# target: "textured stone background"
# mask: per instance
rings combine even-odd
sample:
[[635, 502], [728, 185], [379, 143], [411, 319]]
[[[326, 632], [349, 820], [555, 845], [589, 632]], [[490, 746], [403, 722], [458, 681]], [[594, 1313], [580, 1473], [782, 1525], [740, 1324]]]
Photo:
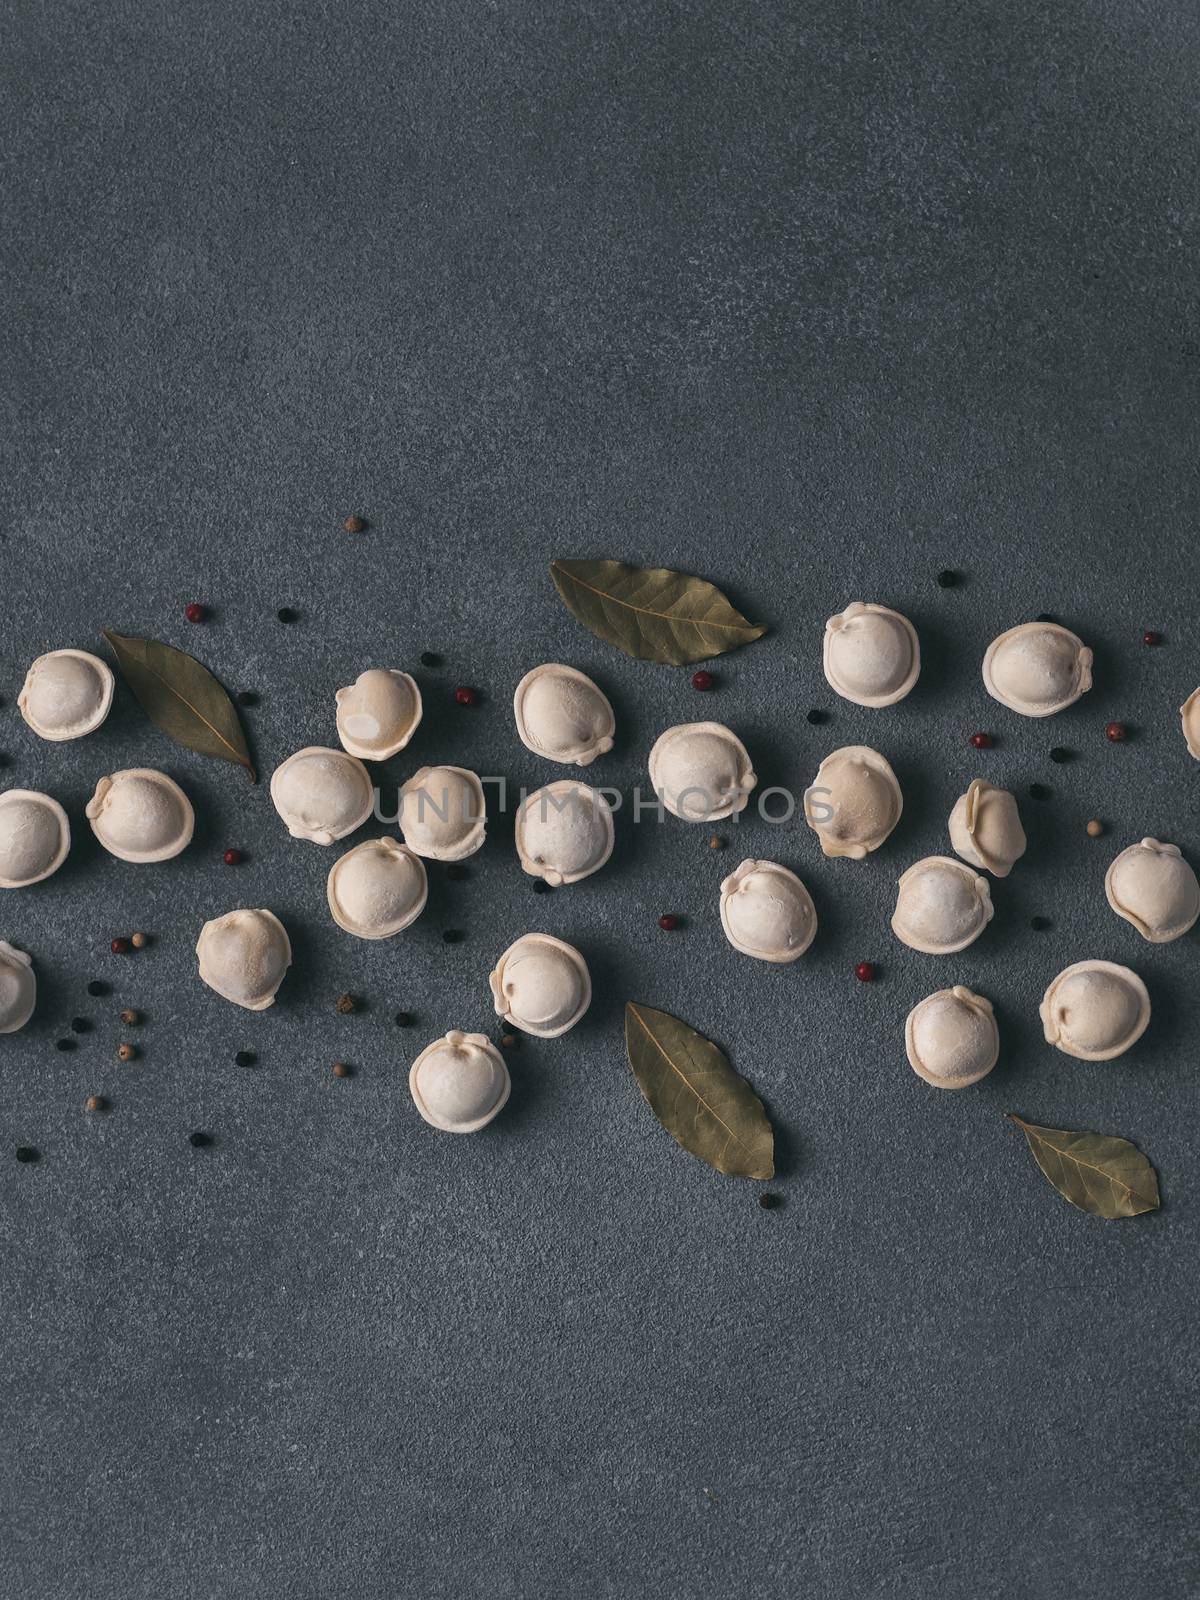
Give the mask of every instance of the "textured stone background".
[[[1106, 909], [1101, 877], [1116, 848], [1153, 833], [1200, 859], [1200, 768], [1185, 755], [1176, 708], [1200, 679], [1192, 629], [1197, 599], [1196, 10], [1185, 3], [624, 5], [16, 2], [6, 21], [2, 79], [0, 727], [8, 783], [48, 788], [70, 809], [77, 847], [53, 882], [2, 899], [0, 933], [35, 953], [42, 993], [36, 1021], [0, 1046], [0, 1590], [41, 1600], [723, 1596], [1172, 1597], [1196, 1594], [1196, 935], [1154, 950]], [[686, 825], [630, 826], [605, 872], [552, 898], [533, 896], [502, 817], [461, 885], [434, 871], [429, 911], [407, 936], [373, 947], [340, 934], [323, 904], [331, 852], [288, 840], [262, 785], [165, 743], [123, 694], [102, 733], [68, 747], [38, 743], [12, 707], [27, 663], [46, 647], [95, 644], [102, 625], [177, 641], [263, 701], [247, 718], [262, 768], [333, 734], [333, 691], [368, 663], [406, 666], [436, 649], [422, 732], [387, 780], [439, 758], [536, 784], [558, 775], [516, 742], [508, 697], [529, 665], [559, 658], [595, 674], [618, 708], [619, 742], [597, 779], [631, 788], [665, 725], [717, 715], [745, 737], [763, 782], [803, 786], [830, 748], [866, 740], [893, 760], [907, 797], [903, 825], [868, 863], [824, 862], [808, 830], [747, 821], [720, 858]], [[490, 1027], [487, 971], [511, 937], [539, 926], [577, 942], [593, 964], [596, 1004], [573, 1035], [520, 1049], [506, 1115], [476, 1139], [442, 1137], [418, 1121], [405, 1088], [410, 1056], [448, 1026]], [[781, 1211], [679, 1151], [644, 1107], [622, 1055], [621, 1005], [631, 997], [674, 1010], [723, 1043], [768, 1102], [779, 1131]], [[613, 555], [703, 572], [773, 632], [719, 665], [719, 693], [601, 646], [560, 608], [545, 569], [554, 554]], [[887, 927], [898, 873], [945, 843], [945, 815], [972, 775], [1055, 792], [1023, 808], [1032, 844], [977, 946], [944, 963], [899, 948]], [[1055, 1198], [1002, 1112], [1133, 1137], [1161, 1170], [1164, 1210], [1122, 1225], [1088, 1219]], [[1041, 1042], [1035, 1004], [1056, 970], [1085, 955], [1131, 961], [1151, 986], [1155, 1018], [1142, 1044], [1111, 1066], [1086, 1067]], [[1060, 614], [1096, 649], [1096, 689], [1051, 725], [1021, 721], [985, 698], [978, 665], [989, 637], [1044, 610]], [[834, 702], [819, 672], [823, 620], [858, 596], [901, 607], [919, 626], [927, 666], [911, 699], [881, 714]], [[811, 884], [822, 929], [802, 963], [776, 971], [732, 953], [715, 916], [718, 878], [745, 854], [780, 858]], [[134, 869], [103, 856], [82, 817], [99, 774], [159, 762], [196, 800], [196, 843], [170, 865]], [[917, 998], [959, 980], [994, 998], [1005, 1044], [1000, 1068], [973, 1091], [938, 1095], [906, 1067], [901, 1023]], [[192, 950], [201, 921], [241, 903], [275, 908], [292, 932], [297, 962], [272, 1012], [243, 1015], [198, 984]], [[120, 1003], [145, 1009], [137, 1064], [115, 1062]], [[109, 939], [142, 926], [154, 944], [134, 960], [111, 957]], [[97, 1022], [73, 1056], [53, 1048], [74, 1013]], [[474, 713], [451, 703], [460, 681], [486, 693]], [[181, 620], [190, 599], [215, 608], [203, 630]], [[347, 1019], [332, 1004], [348, 988], [370, 1003]], [[1120, 748], [1102, 738], [1111, 716], [1136, 730]], [[982, 759], [965, 742], [980, 725], [998, 736]], [[664, 908], [690, 919], [673, 938], [655, 925]], [[873, 988], [851, 977], [862, 957], [883, 967]]]

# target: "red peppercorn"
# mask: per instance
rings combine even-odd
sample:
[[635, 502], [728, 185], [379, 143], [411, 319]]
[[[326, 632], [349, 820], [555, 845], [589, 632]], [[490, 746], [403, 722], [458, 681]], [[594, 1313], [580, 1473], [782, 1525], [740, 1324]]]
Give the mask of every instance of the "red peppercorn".
[[970, 737], [969, 742], [972, 747], [980, 750], [992, 748], [994, 741], [991, 734], [984, 732], [975, 732]]
[[876, 976], [876, 968], [871, 962], [859, 962], [855, 968], [855, 975], [858, 980], [864, 982], [868, 982], [873, 981]]
[[225, 851], [223, 857], [224, 864], [228, 866], [235, 866], [241, 864], [243, 857], [241, 852], [234, 847]]
[[1162, 641], [1162, 635], [1156, 631], [1146, 631], [1143, 636], [1143, 643], [1147, 646], [1152, 647], [1156, 647], [1160, 645]]
[[454, 692], [454, 697], [457, 704], [466, 707], [471, 707], [477, 705], [478, 697], [476, 690], [467, 686], [458, 686]]
[[700, 670], [693, 674], [691, 679], [692, 687], [699, 691], [707, 691], [712, 689], [715, 681], [711, 672]]
[[197, 602], [186, 605], [184, 613], [186, 619], [189, 623], [198, 624], [205, 620], [207, 613], [206, 608]]
[[1110, 722], [1105, 729], [1106, 738], [1111, 742], [1124, 742], [1127, 737], [1127, 728], [1120, 722]]
[[128, 938], [124, 937], [116, 937], [111, 942], [111, 949], [113, 953], [118, 954], [128, 953], [130, 946], [130, 942]]
[[659, 919], [659, 925], [662, 930], [668, 932], [676, 930], [679, 924], [677, 916], [670, 914], [663, 914]]

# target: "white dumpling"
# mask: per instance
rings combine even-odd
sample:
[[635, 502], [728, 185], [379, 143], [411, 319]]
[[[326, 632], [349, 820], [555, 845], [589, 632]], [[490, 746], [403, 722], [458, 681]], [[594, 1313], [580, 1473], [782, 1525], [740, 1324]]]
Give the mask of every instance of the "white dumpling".
[[517, 940], [503, 953], [489, 979], [496, 1012], [517, 1029], [536, 1037], [553, 1038], [563, 1035], [583, 1017], [591, 1001], [591, 982], [587, 964], [577, 948], [546, 934], [532, 933]]
[[560, 780], [530, 794], [521, 805], [515, 818], [515, 839], [518, 856], [525, 871], [555, 886], [576, 882], [596, 872], [610, 859], [615, 838], [611, 807], [600, 791], [572, 780]]
[[701, 722], [670, 727], [658, 738], [649, 755], [649, 774], [653, 788], [669, 812], [687, 822], [707, 822], [725, 818], [743, 810], [757, 781], [746, 747], [729, 728], [715, 722]]
[[408, 847], [421, 857], [450, 862], [461, 860], [482, 848], [486, 832], [486, 807], [482, 782], [471, 770], [450, 766], [421, 768], [400, 790], [399, 828]]
[[291, 756], [274, 771], [270, 785], [272, 802], [293, 837], [327, 846], [355, 831], [372, 815], [376, 795], [369, 773], [361, 761], [341, 750], [325, 747], [306, 747]]
[[988, 871], [998, 878], [1007, 876], [1015, 863], [1025, 852], [1027, 843], [1015, 797], [1009, 791], [994, 787], [982, 779], [974, 779], [949, 816], [949, 832], [952, 847], [958, 855], [973, 866]]
[[283, 925], [273, 913], [265, 909], [238, 909], [204, 924], [196, 946], [201, 980], [224, 998], [248, 1010], [261, 1011], [272, 1005], [277, 991], [292, 961], [290, 941]]
[[951, 954], [962, 950], [979, 938], [994, 912], [987, 880], [953, 857], [927, 857], [911, 866], [899, 880], [897, 902], [891, 925], [896, 936], [909, 947], [927, 954]]
[[421, 914], [427, 900], [427, 876], [423, 862], [412, 850], [388, 837], [367, 841], [350, 849], [334, 863], [327, 878], [327, 899], [334, 921], [347, 932], [364, 939], [377, 940], [391, 937], [411, 925]]
[[87, 735], [102, 725], [110, 712], [115, 684], [113, 673], [103, 660], [87, 652], [64, 648], [42, 655], [30, 667], [17, 702], [22, 717], [38, 736], [50, 742], [62, 742]]
[[1200, 917], [1200, 882], [1177, 846], [1146, 838], [1121, 852], [1110, 865], [1105, 880], [1106, 896], [1112, 909], [1135, 927], [1147, 941], [1155, 943], [1171, 942], [1189, 931]]
[[869, 747], [851, 746], [836, 750], [825, 758], [804, 797], [806, 821], [819, 838], [824, 855], [860, 860], [884, 844], [902, 815], [903, 799], [900, 786], [888, 761]]
[[510, 1097], [511, 1079], [501, 1054], [485, 1036], [453, 1030], [427, 1047], [413, 1062], [409, 1077], [410, 1091], [418, 1112], [426, 1122], [445, 1132], [474, 1133], [494, 1119]]
[[0, 1034], [12, 1034], [23, 1028], [33, 1014], [36, 1002], [36, 981], [29, 955], [0, 939]]
[[408, 673], [392, 669], [370, 669], [361, 673], [353, 685], [339, 689], [335, 695], [338, 736], [343, 747], [350, 755], [365, 760], [381, 761], [392, 757], [408, 745], [422, 719], [422, 699], [418, 685]]
[[1197, 688], [1181, 708], [1181, 718], [1183, 731], [1189, 753], [1200, 761], [1200, 688]]
[[69, 853], [71, 839], [69, 822], [63, 807], [50, 796], [39, 792], [19, 789], [0, 792], [0, 889], [23, 888], [48, 878], [60, 868]]
[[534, 753], [556, 762], [585, 766], [612, 749], [616, 722], [611, 704], [598, 686], [582, 672], [561, 664], [550, 663], [536, 667], [523, 677], [514, 694], [514, 711], [518, 734], [523, 744]]
[[880, 605], [855, 601], [827, 622], [822, 660], [827, 681], [842, 698], [864, 707], [881, 708], [895, 704], [910, 694], [920, 674], [920, 651], [917, 633], [911, 622], [900, 613]]
[[191, 840], [194, 828], [194, 812], [190, 800], [177, 783], [156, 769], [126, 769], [100, 779], [86, 810], [94, 835], [109, 853], [126, 862], [141, 864], [161, 862], [179, 855]]
[[908, 1014], [905, 1031], [906, 1051], [912, 1069], [928, 1083], [943, 1089], [960, 1089], [979, 1081], [993, 1069], [999, 1056], [999, 1033], [991, 1002], [965, 987], [957, 986], [928, 995]]
[[1130, 1048], [1143, 1035], [1151, 1016], [1150, 999], [1143, 980], [1129, 968], [1103, 960], [1087, 960], [1066, 968], [1051, 982], [1040, 1005], [1040, 1014], [1047, 1042], [1075, 1058], [1096, 1061], [1112, 1059]]
[[1006, 631], [991, 643], [983, 660], [983, 680], [991, 697], [1023, 716], [1038, 718], [1055, 714], [1078, 700], [1092, 686], [1092, 653], [1073, 632], [1055, 623], [1030, 622]]
[[720, 918], [729, 943], [739, 951], [757, 959], [778, 964], [793, 962], [806, 952], [816, 935], [817, 919], [812, 899], [804, 883], [790, 870], [774, 862], [747, 859], [721, 883]]

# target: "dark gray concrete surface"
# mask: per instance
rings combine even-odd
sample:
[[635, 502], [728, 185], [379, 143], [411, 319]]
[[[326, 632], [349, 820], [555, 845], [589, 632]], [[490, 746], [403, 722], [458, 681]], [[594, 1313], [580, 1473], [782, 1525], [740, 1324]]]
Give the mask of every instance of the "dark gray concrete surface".
[[[1197, 682], [1197, 12], [1183, 3], [750, 5], [15, 3], [3, 23], [0, 566], [0, 735], [5, 783], [48, 788], [69, 807], [77, 848], [55, 880], [0, 899], [0, 933], [35, 954], [42, 1002], [26, 1032], [0, 1041], [0, 1592], [33, 1600], [466, 1600], [470, 1597], [1173, 1598], [1196, 1595], [1197, 935], [1153, 949], [1106, 909], [1101, 878], [1116, 848], [1153, 833], [1200, 860], [1200, 767], [1186, 756], [1176, 709]], [[521, 673], [546, 658], [594, 672], [618, 709], [619, 740], [596, 780], [633, 788], [655, 735], [672, 722], [718, 716], [744, 736], [764, 783], [802, 787], [830, 748], [865, 740], [893, 760], [907, 796], [903, 825], [868, 863], [824, 862], [809, 831], [748, 820], [721, 857], [685, 824], [620, 826], [613, 863], [577, 888], [535, 897], [501, 817], [462, 884], [434, 869], [429, 911], [408, 935], [373, 947], [340, 934], [323, 903], [331, 852], [289, 840], [262, 785], [168, 745], [123, 692], [104, 731], [66, 747], [38, 743], [12, 706], [28, 662], [46, 647], [97, 644], [101, 626], [174, 640], [262, 702], [246, 717], [264, 773], [299, 745], [333, 740], [333, 691], [369, 663], [417, 669], [426, 723], [387, 781], [440, 758], [534, 784], [560, 775], [518, 745], [508, 700]], [[539, 927], [578, 942], [594, 969], [596, 1003], [574, 1034], [520, 1048], [509, 1110], [479, 1138], [442, 1137], [418, 1121], [406, 1090], [411, 1055], [448, 1026], [491, 1027], [487, 972], [511, 937]], [[722, 1043], [768, 1102], [779, 1136], [778, 1212], [677, 1149], [643, 1104], [622, 1054], [624, 1000], [670, 1008]], [[546, 573], [553, 555], [607, 555], [683, 567], [719, 581], [771, 635], [719, 664], [717, 693], [603, 647], [561, 609]], [[974, 774], [1054, 794], [1022, 805], [1032, 842], [977, 946], [943, 963], [900, 948], [887, 927], [899, 872], [944, 845], [948, 809]], [[1004, 1112], [1132, 1137], [1161, 1171], [1162, 1212], [1109, 1225], [1062, 1204], [1034, 1167]], [[1134, 964], [1154, 996], [1151, 1030], [1126, 1058], [1092, 1068], [1043, 1044], [1036, 1001], [1059, 967], [1093, 954]], [[993, 634], [1044, 611], [1060, 614], [1096, 649], [1096, 689], [1053, 723], [1022, 722], [985, 697], [978, 664]], [[914, 695], [883, 714], [834, 702], [819, 671], [823, 621], [854, 597], [896, 604], [919, 626], [927, 665]], [[811, 884], [822, 926], [806, 959], [780, 971], [737, 957], [720, 933], [715, 887], [743, 854], [780, 858]], [[170, 865], [134, 869], [103, 856], [82, 816], [98, 775], [158, 762], [196, 799], [196, 842]], [[272, 906], [293, 933], [297, 962], [272, 1012], [244, 1015], [199, 985], [192, 949], [203, 919], [241, 904]], [[995, 999], [1003, 1062], [973, 1091], [939, 1095], [907, 1068], [901, 1026], [917, 998], [959, 980]], [[138, 1062], [117, 1064], [120, 1004], [144, 1009]], [[110, 956], [109, 938], [142, 927], [154, 938], [136, 959]], [[53, 1048], [76, 1013], [96, 1022], [71, 1056]], [[475, 712], [454, 707], [457, 682], [483, 689]], [[191, 599], [214, 608], [202, 629], [181, 619]], [[983, 758], [965, 743], [977, 726], [998, 736]]]

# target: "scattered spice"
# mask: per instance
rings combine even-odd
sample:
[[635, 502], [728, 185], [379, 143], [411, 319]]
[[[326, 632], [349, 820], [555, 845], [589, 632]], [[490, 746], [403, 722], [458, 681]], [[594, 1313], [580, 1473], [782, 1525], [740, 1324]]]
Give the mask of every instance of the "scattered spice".
[[188, 1136], [188, 1143], [195, 1148], [203, 1148], [212, 1145], [212, 1136], [201, 1130], [194, 1130]]
[[413, 1015], [409, 1012], [401, 1010], [395, 1013], [394, 1021], [398, 1027], [405, 1028], [412, 1026], [415, 1020]]
[[295, 609], [288, 607], [281, 607], [277, 612], [277, 616], [280, 623], [287, 624], [292, 624], [298, 620], [298, 613]]
[[130, 943], [134, 949], [139, 950], [145, 948], [148, 943], [148, 936], [142, 932], [135, 932], [130, 939]]
[[1152, 630], [1143, 633], [1143, 644], [1149, 647], [1156, 647], [1162, 644], [1162, 637], [1161, 633]]
[[825, 723], [828, 719], [828, 713], [820, 709], [814, 708], [809, 710], [806, 716], [807, 721], [813, 725], [819, 725]]
[[978, 750], [983, 750], [992, 748], [994, 744], [993, 736], [986, 732], [974, 732], [968, 740], [971, 747]]
[[1111, 742], [1124, 742], [1128, 736], [1127, 728], [1123, 723], [1113, 721], [1109, 723], [1105, 729], [1106, 738]]
[[765, 1210], [775, 1209], [779, 1208], [782, 1202], [780, 1196], [772, 1192], [764, 1192], [759, 1195], [758, 1203], [760, 1207]]
[[1089, 837], [1096, 838], [1100, 837], [1104, 834], [1105, 830], [1104, 822], [1094, 819], [1088, 822], [1086, 826], [1086, 831]]
[[191, 603], [186, 606], [184, 612], [185, 618], [189, 623], [198, 624], [204, 621], [207, 615], [206, 607], [198, 603]]
[[346, 532], [352, 534], [357, 534], [366, 530], [367, 526], [366, 520], [360, 516], [356, 515], [351, 515], [344, 520], [343, 527]]
[[32, 1163], [40, 1160], [40, 1153], [35, 1147], [29, 1146], [18, 1146], [15, 1151], [16, 1161], [23, 1163]]
[[1051, 919], [1042, 915], [1036, 915], [1031, 918], [1030, 926], [1035, 931], [1044, 931], [1052, 926]]
[[679, 927], [679, 921], [678, 917], [672, 914], [663, 914], [658, 918], [659, 926], [663, 931], [669, 932], [674, 931]]
[[478, 694], [474, 688], [467, 686], [458, 686], [454, 691], [454, 697], [457, 704], [464, 707], [474, 707], [478, 701]]
[[107, 1102], [103, 1096], [99, 1095], [90, 1095], [85, 1103], [85, 1107], [88, 1112], [94, 1113], [104, 1111], [107, 1107]]
[[244, 707], [253, 707], [259, 704], [260, 696], [256, 691], [244, 690], [237, 693], [236, 698], [238, 704]]
[[124, 1026], [135, 1026], [140, 1025], [142, 1019], [140, 1014], [137, 1010], [130, 1008], [126, 1008], [121, 1011], [119, 1019]]
[[937, 584], [944, 589], [957, 587], [961, 580], [961, 574], [951, 569], [944, 569], [937, 574]]
[[353, 1013], [356, 1009], [357, 1002], [355, 997], [350, 994], [346, 993], [340, 996], [336, 1002], [336, 1009], [339, 1014], [348, 1014]]
[[709, 837], [708, 844], [709, 848], [713, 850], [718, 850], [724, 848], [725, 840], [719, 835], [714, 834]]
[[128, 1062], [137, 1058], [137, 1050], [135, 1046], [128, 1043], [124, 1042], [119, 1045], [117, 1052], [118, 1059], [124, 1062]]
[[66, 1053], [73, 1051], [77, 1048], [77, 1041], [71, 1037], [65, 1037], [56, 1041], [56, 1049], [61, 1052]]
[[239, 1050], [235, 1056], [235, 1064], [240, 1067], [245, 1068], [254, 1066], [257, 1062], [257, 1056], [255, 1052], [247, 1050]]
[[444, 931], [442, 936], [445, 943], [454, 944], [461, 942], [463, 935], [461, 930], [452, 928]]
[[346, 1063], [340, 1062], [335, 1062], [332, 1068], [334, 1076], [340, 1078], [345, 1078], [349, 1076], [351, 1071], [350, 1067]]
[[693, 688], [698, 691], [705, 692], [713, 688], [715, 680], [713, 674], [704, 670], [699, 670], [692, 675], [691, 682]]
[[71, 1028], [74, 1033], [79, 1034], [84, 1034], [90, 1032], [92, 1028], [92, 1024], [90, 1020], [86, 1018], [77, 1016], [71, 1020]]
[[864, 961], [857, 964], [854, 970], [856, 978], [862, 982], [870, 982], [874, 980], [877, 974], [877, 969], [872, 963]]
[[236, 866], [241, 864], [243, 860], [243, 856], [241, 851], [235, 848], [230, 848], [225, 851], [223, 855], [223, 863], [228, 866]]
[[87, 991], [88, 995], [94, 998], [106, 996], [111, 992], [110, 985], [101, 980], [91, 980], [87, 985]]
[[130, 942], [128, 938], [124, 937], [116, 937], [111, 942], [111, 949], [114, 954], [123, 954], [128, 953], [130, 946]]
[[1065, 747], [1053, 747], [1049, 753], [1051, 760], [1058, 764], [1064, 764], [1073, 759], [1073, 752]]
[[1035, 782], [1029, 785], [1028, 791], [1029, 797], [1035, 800], [1042, 801], [1050, 798], [1051, 792], [1048, 787], [1040, 783]]
[[500, 1042], [502, 1047], [510, 1049], [516, 1047], [519, 1043], [519, 1039], [514, 1034], [506, 1033], [501, 1036]]
[[431, 651], [424, 651], [419, 658], [421, 665], [427, 668], [436, 668], [442, 666], [442, 657], [436, 653]]

